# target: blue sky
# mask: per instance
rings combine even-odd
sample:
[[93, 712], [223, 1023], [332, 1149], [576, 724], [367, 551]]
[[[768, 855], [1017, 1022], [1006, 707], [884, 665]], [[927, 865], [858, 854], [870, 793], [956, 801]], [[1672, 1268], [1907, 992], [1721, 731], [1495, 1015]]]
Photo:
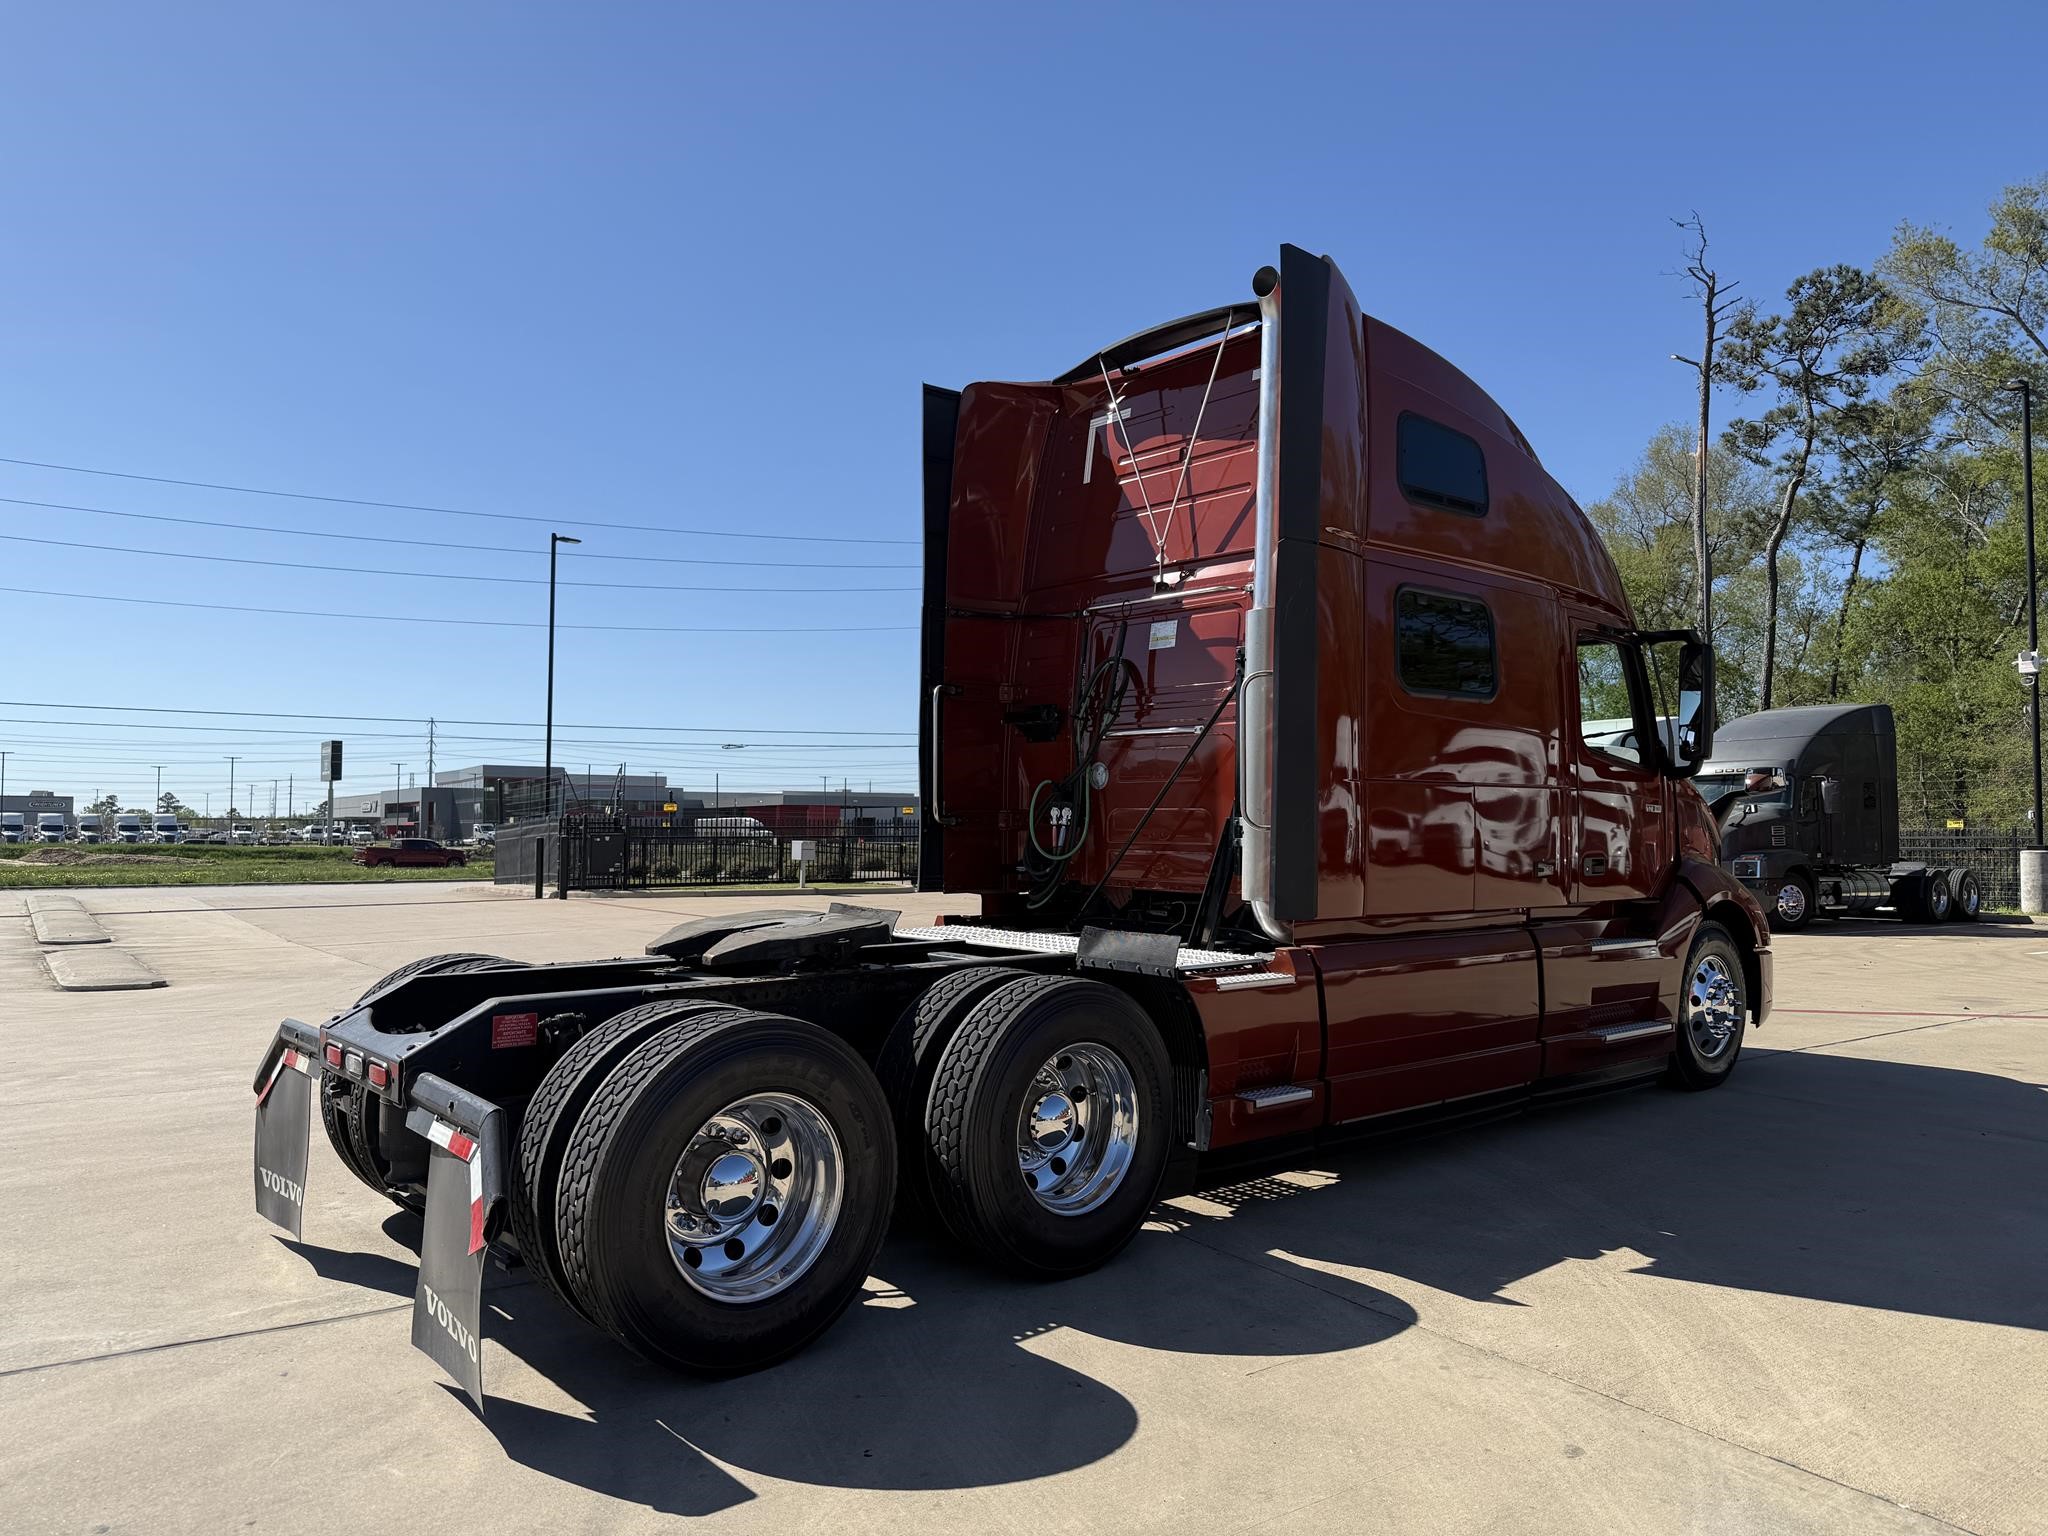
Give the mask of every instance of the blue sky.
[[[2030, 60], [2048, 40], [2038, 6], [1724, 6], [1678, 17], [1643, 7], [1105, 7], [16, 7], [7, 23], [8, 87], [0, 98], [0, 456], [159, 476], [548, 518], [844, 539], [916, 539], [918, 383], [1048, 375], [1140, 325], [1237, 297], [1283, 239], [1334, 255], [1367, 308], [1433, 345], [1491, 389], [1582, 501], [1600, 496], [1658, 426], [1690, 412], [1690, 376], [1666, 357], [1696, 342], [1673, 215], [1704, 214], [1722, 270], [1765, 301], [1813, 264], [1874, 259], [1902, 217], [1976, 235], [1999, 187], [2048, 168]], [[564, 580], [704, 587], [700, 592], [564, 587], [557, 693], [561, 761], [663, 769], [688, 786], [911, 780], [916, 606], [915, 585], [916, 545], [722, 538], [567, 527], [587, 539]], [[310, 775], [320, 735], [351, 742], [350, 790], [424, 767], [423, 718], [538, 721], [543, 632], [159, 608], [0, 591], [0, 698], [404, 718], [398, 723], [289, 722], [0, 706], [9, 785], [147, 799], [155, 765], [190, 804], [239, 776]], [[295, 501], [0, 464], [0, 498], [463, 546], [435, 549], [210, 528], [0, 502], [0, 544], [4, 587], [198, 603], [525, 622], [545, 618], [544, 587], [449, 576], [543, 577], [546, 524]], [[446, 726], [437, 765], [537, 757], [535, 730]], [[133, 549], [314, 564], [312, 571], [175, 559]]]

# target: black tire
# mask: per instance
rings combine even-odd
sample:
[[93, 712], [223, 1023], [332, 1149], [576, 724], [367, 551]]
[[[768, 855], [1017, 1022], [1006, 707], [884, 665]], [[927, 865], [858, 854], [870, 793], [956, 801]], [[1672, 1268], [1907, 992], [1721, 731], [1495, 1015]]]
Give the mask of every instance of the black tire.
[[1982, 902], [1981, 887], [1974, 873], [1966, 868], [1953, 871], [1950, 921], [1966, 923], [1975, 922], [1980, 914]]
[[1767, 917], [1772, 931], [1795, 932], [1809, 927], [1815, 918], [1815, 888], [1812, 879], [1803, 870], [1794, 870], [1779, 880], [1767, 908]]
[[[1690, 947], [1680, 981], [1679, 1015], [1670, 1076], [1675, 1086], [1695, 1091], [1721, 1086], [1732, 1073], [1739, 1057], [1751, 1011], [1742, 954], [1726, 930], [1717, 923], [1703, 922]], [[1733, 983], [1734, 1027], [1717, 1049], [1713, 1047], [1711, 1028], [1695, 1029], [1693, 1004], [1703, 964], [1711, 960], [1719, 966], [1719, 975]]]
[[925, 1137], [925, 1112], [939, 1059], [972, 1008], [996, 988], [1023, 978], [1024, 974], [1008, 967], [975, 966], [948, 974], [924, 992], [906, 1009], [886, 1039], [877, 1059], [876, 1072], [894, 1114], [899, 1156], [898, 1211], [933, 1220], [938, 1216], [931, 1189], [937, 1173]]
[[1953, 893], [1947, 871], [1932, 869], [1926, 872], [1918, 883], [1915, 894], [1916, 920], [1926, 923], [1936, 924], [1948, 921], [1953, 906]]
[[[1009, 1271], [1046, 1278], [1077, 1274], [1101, 1265], [1131, 1240], [1152, 1205], [1165, 1169], [1171, 1129], [1170, 1066], [1160, 1033], [1131, 997], [1103, 983], [1066, 976], [1036, 976], [1005, 984], [975, 1005], [939, 1058], [926, 1110], [925, 1139], [934, 1170], [932, 1198], [947, 1226], [961, 1242]], [[1065, 1048], [1093, 1042], [1113, 1051], [1130, 1074], [1137, 1115], [1135, 1145], [1123, 1177], [1096, 1208], [1077, 1214], [1056, 1213], [1041, 1205], [1018, 1163], [1019, 1118], [1036, 1074]]]
[[[895, 1181], [895, 1145], [888, 1103], [868, 1064], [847, 1044], [814, 1024], [769, 1014], [720, 1012], [674, 1023], [630, 1053], [603, 1082], [575, 1125], [564, 1156], [557, 1199], [556, 1238], [565, 1277], [585, 1312], [644, 1357], [676, 1368], [721, 1373], [759, 1368], [794, 1353], [830, 1325], [857, 1295], [887, 1232]], [[742, 1304], [715, 1300], [687, 1282], [668, 1241], [661, 1213], [675, 1165], [697, 1131], [725, 1106], [763, 1091], [799, 1096], [827, 1120], [839, 1146], [843, 1192], [838, 1216], [817, 1256], [798, 1277], [772, 1296]]]
[[[418, 1212], [424, 1209], [423, 1197], [389, 1182], [389, 1166], [378, 1144], [377, 1127], [371, 1113], [371, 1096], [366, 1085], [323, 1071], [320, 1096], [322, 1125], [337, 1156], [356, 1178], [405, 1209]], [[425, 957], [394, 970], [367, 989], [352, 1005], [358, 1007], [389, 987], [419, 975], [493, 970], [516, 964], [508, 959], [476, 953], [456, 952]]]
[[737, 1011], [719, 1003], [669, 999], [627, 1009], [579, 1038], [550, 1068], [523, 1113], [517, 1146], [509, 1160], [509, 1213], [513, 1235], [530, 1272], [557, 1300], [590, 1321], [565, 1274], [555, 1236], [557, 1200], [562, 1159], [581, 1114], [608, 1075], [630, 1053], [669, 1025], [713, 1011]]

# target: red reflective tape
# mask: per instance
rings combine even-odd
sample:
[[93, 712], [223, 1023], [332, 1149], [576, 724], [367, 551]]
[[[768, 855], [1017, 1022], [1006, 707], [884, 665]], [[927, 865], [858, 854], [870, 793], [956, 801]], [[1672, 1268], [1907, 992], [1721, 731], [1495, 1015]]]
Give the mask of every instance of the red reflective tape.
[[453, 1155], [466, 1161], [470, 1159], [477, 1143], [472, 1138], [461, 1132], [457, 1131], [451, 1133], [446, 1144], [448, 1151]]
[[280, 1073], [286, 1064], [286, 1057], [291, 1053], [287, 1052], [279, 1057], [264, 1085], [258, 1094], [258, 1108], [263, 1105], [274, 1087]]
[[485, 1208], [481, 1157], [469, 1161], [469, 1182], [471, 1198], [471, 1228], [468, 1252], [474, 1254], [485, 1246]]

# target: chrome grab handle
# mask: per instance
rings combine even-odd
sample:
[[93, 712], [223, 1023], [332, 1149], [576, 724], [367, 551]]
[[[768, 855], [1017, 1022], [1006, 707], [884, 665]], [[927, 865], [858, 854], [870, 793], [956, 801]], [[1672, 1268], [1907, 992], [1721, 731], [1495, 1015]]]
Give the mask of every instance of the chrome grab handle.
[[930, 814], [935, 822], [943, 826], [957, 825], [957, 819], [945, 812], [941, 774], [941, 754], [943, 698], [961, 692], [959, 686], [941, 683], [934, 686], [931, 692], [930, 715]]

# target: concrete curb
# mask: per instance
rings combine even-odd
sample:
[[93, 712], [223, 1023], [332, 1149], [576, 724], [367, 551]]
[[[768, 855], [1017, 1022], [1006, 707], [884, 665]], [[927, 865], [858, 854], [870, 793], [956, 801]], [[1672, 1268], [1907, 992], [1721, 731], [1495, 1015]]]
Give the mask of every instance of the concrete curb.
[[37, 942], [46, 945], [81, 945], [110, 943], [110, 936], [74, 897], [31, 895], [28, 899], [28, 913]]
[[61, 990], [73, 991], [135, 990], [167, 986], [165, 978], [124, 950], [109, 948], [73, 951], [61, 950], [45, 953], [41, 959], [52, 980]]

